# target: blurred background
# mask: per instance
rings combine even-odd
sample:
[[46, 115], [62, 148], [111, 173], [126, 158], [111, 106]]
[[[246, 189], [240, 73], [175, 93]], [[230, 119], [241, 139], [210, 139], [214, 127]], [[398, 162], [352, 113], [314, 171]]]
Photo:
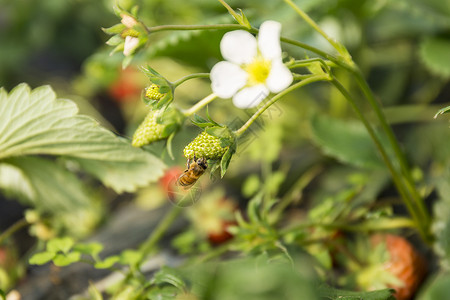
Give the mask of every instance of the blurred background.
[[[194, 0], [121, 0], [66, 0], [0, 0], [0, 85], [8, 91], [24, 81], [33, 88], [50, 84], [59, 97], [71, 99], [77, 103], [81, 113], [89, 115], [120, 136], [129, 139], [148, 111], [141, 99], [141, 92], [150, 82], [138, 68], [149, 65], [171, 81], [196, 72], [208, 72], [220, 59], [219, 43], [224, 31], [201, 31], [163, 32], [150, 35], [147, 47], [138, 53], [126, 69], [122, 69], [123, 53], [110, 54], [112, 48], [104, 44], [110, 37], [101, 30], [121, 22], [112, 9], [117, 2], [124, 10], [139, 5], [138, 16], [146, 25], [232, 23], [232, 19], [218, 1]], [[296, 0], [297, 4], [310, 14], [326, 32], [344, 44], [363, 71], [378, 100], [383, 104], [388, 121], [393, 126], [413, 166], [417, 168], [417, 177], [429, 184], [449, 171], [450, 141], [446, 119], [432, 120], [435, 113], [450, 103], [450, 0]], [[282, 196], [306, 169], [318, 164], [327, 169], [306, 192], [311, 204], [333, 194], [350, 183], [340, 178], [356, 173], [376, 183], [371, 195], [382, 195], [388, 199], [394, 192], [386, 174], [371, 175], [373, 171], [350, 159], [338, 159], [323, 154], [325, 136], [321, 126], [332, 127], [340, 120], [355, 120], [352, 109], [337, 91], [324, 84], [318, 84], [289, 95], [265, 115], [236, 155], [224, 181], [206, 181], [204, 195], [213, 194], [215, 198], [233, 198], [238, 207], [266, 183]], [[76, 215], [61, 214], [57, 211], [41, 211], [39, 202], [32, 205], [0, 190], [0, 233], [21, 220], [27, 209], [33, 209], [45, 216], [47, 222], [19, 231], [6, 246], [0, 244], [0, 288], [9, 289], [25, 279], [30, 272], [24, 260], [39, 240], [63, 234], [86, 239], [108, 223], [122, 207], [131, 204], [138, 207], [138, 211], [150, 211], [164, 202], [165, 195], [159, 183], [132, 194], [118, 195], [89, 178], [83, 178], [91, 193], [92, 201]], [[282, 1], [264, 0], [239, 1], [229, 0], [230, 6], [244, 10], [252, 25], [257, 27], [267, 18], [283, 23], [282, 34], [327, 51], [333, 50], [318, 36]], [[167, 155], [161, 142], [146, 148], [160, 157], [171, 167], [183, 169], [186, 163], [181, 149], [199, 133], [198, 128], [188, 123], [174, 139], [174, 161]], [[175, 91], [175, 104], [182, 108], [188, 108], [210, 93], [209, 80], [200, 79], [187, 82]], [[249, 113], [232, 107], [230, 100], [216, 100], [209, 109], [214, 120], [238, 127], [248, 119]], [[284, 50], [297, 59], [313, 54], [284, 44]], [[351, 91], [356, 86], [348, 74], [337, 70], [336, 75]], [[268, 178], [251, 176], [268, 167], [279, 172]]]

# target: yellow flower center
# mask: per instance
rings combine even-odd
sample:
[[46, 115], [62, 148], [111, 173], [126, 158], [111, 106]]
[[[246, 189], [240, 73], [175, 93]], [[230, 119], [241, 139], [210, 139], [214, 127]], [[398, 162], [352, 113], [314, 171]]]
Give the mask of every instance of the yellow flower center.
[[244, 69], [248, 74], [249, 76], [248, 81], [249, 85], [253, 85], [260, 84], [265, 82], [270, 72], [271, 66], [271, 61], [267, 60], [260, 56], [256, 56], [258, 57], [255, 57], [254, 61], [244, 67]]

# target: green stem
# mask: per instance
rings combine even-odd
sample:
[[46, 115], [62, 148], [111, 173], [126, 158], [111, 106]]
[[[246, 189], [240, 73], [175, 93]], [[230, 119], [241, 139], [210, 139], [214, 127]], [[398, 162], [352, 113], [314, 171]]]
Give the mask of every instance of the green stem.
[[329, 36], [319, 27], [317, 23], [313, 20], [291, 0], [284, 0], [288, 5], [296, 11], [299, 16], [307, 22], [310, 26], [327, 40], [338, 52], [345, 60], [348, 63], [353, 63], [351, 59], [351, 57], [345, 47], [334, 39]]
[[309, 222], [301, 224], [288, 228], [281, 230], [281, 235], [288, 234], [292, 232], [297, 232], [308, 228], [315, 227], [321, 227], [327, 229], [336, 229], [355, 232], [364, 232], [373, 231], [388, 230], [404, 228], [416, 228], [415, 222], [408, 218], [400, 217], [398, 218], [386, 219], [368, 220], [364, 222], [356, 224], [352, 224], [336, 222], [329, 223], [313, 222]]
[[270, 214], [269, 220], [272, 224], [277, 223], [282, 215], [283, 211], [295, 200], [300, 200], [302, 196], [304, 188], [319, 174], [323, 171], [323, 167], [320, 165], [315, 165], [304, 172], [300, 177], [293, 185], [290, 189], [281, 199]]
[[175, 30], [173, 31], [195, 30], [237, 30], [241, 29], [244, 30], [248, 30], [248, 28], [244, 26], [237, 24], [214, 24], [208, 25], [204, 24], [206, 25], [162, 25], [151, 27], [148, 28], [148, 32], [153, 33], [163, 31], [168, 31]]
[[173, 87], [175, 88], [177, 87], [188, 80], [198, 78], [209, 78], [210, 74], [208, 73], [193, 73], [195, 74], [190, 74], [179, 79], [172, 83]]
[[321, 58], [315, 58], [311, 59], [308, 59], [295, 61], [289, 64], [288, 67], [290, 69], [303, 67], [307, 67], [311, 66], [312, 63], [317, 62], [321, 63], [322, 65], [325, 69], [327, 73], [330, 73], [330, 66], [334, 66], [336, 65], [332, 62], [327, 60], [328, 61], [326, 61]]
[[199, 110], [217, 98], [217, 95], [213, 93], [210, 94], [198, 102], [193, 106], [187, 110], [184, 111], [184, 115], [187, 117], [191, 116], [192, 115]]
[[358, 84], [374, 110], [376, 115], [380, 122], [383, 130], [387, 136], [401, 169], [401, 172], [405, 180], [405, 184], [408, 192], [411, 196], [415, 205], [419, 211], [423, 223], [425, 228], [429, 227], [431, 221], [423, 200], [414, 185], [414, 182], [407, 161], [395, 135], [392, 129], [389, 125], [382, 111], [371, 90], [360, 71], [352, 73], [356, 76]]
[[285, 95], [291, 92], [296, 89], [306, 85], [314, 82], [321, 81], [329, 80], [329, 75], [315, 75], [301, 81], [297, 83], [292, 85], [286, 89], [274, 96], [255, 112], [255, 113], [242, 127], [235, 131], [235, 135], [238, 137], [242, 135], [259, 116], [267, 109]]
[[30, 224], [25, 220], [27, 219], [24, 218], [19, 220], [7, 229], [1, 234], [0, 235], [0, 245], [8, 238], [13, 234], [19, 230]]
[[428, 228], [428, 224], [424, 223], [422, 220], [423, 215], [411, 199], [408, 191], [405, 185], [401, 175], [396, 170], [388, 155], [375, 132], [359, 108], [356, 104], [356, 102], [347, 90], [340, 83], [335, 77], [331, 82], [342, 94], [349, 102], [352, 107], [359, 118], [363, 123], [376, 146], [380, 153], [392, 176], [394, 183], [402, 197], [407, 208], [415, 222], [420, 234], [425, 241], [429, 241]]
[[156, 245], [180, 214], [182, 210], [181, 208], [176, 206], [172, 206], [170, 210], [166, 214], [163, 219], [159, 222], [158, 226], [154, 229], [152, 233], [146, 241], [141, 245], [140, 250], [142, 254], [142, 259], [139, 264], [139, 266], [149, 253], [153, 250]]

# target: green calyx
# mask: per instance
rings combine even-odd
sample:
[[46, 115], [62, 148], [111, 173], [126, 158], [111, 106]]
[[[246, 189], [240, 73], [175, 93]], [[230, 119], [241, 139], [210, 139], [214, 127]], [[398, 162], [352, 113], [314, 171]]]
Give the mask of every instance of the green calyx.
[[141, 147], [152, 143], [153, 142], [166, 139], [172, 134], [176, 133], [180, 127], [182, 122], [184, 118], [181, 112], [175, 108], [171, 107], [164, 110], [151, 110], [147, 115], [143, 122], [139, 126], [135, 132], [133, 136], [132, 142], [132, 146], [137, 147]]
[[156, 109], [161, 109], [170, 105], [173, 100], [174, 86], [173, 88], [172, 84], [161, 75], [150, 67], [140, 69], [149, 77], [151, 84], [145, 91], [143, 99], [144, 103]]

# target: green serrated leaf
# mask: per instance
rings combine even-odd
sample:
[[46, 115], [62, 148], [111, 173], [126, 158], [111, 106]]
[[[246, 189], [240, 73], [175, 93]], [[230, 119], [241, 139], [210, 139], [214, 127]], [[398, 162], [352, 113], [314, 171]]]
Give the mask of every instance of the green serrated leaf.
[[56, 253], [55, 252], [51, 252], [45, 251], [43, 252], [37, 253], [32, 256], [29, 260], [29, 262], [30, 264], [41, 265], [45, 264], [52, 260], [56, 255]]
[[104, 261], [96, 262], [94, 265], [94, 267], [98, 269], [105, 269], [110, 268], [120, 260], [119, 256], [110, 256], [103, 260]]
[[[58, 212], [66, 211], [72, 211], [83, 208], [90, 207], [91, 203], [89, 195], [80, 181], [74, 174], [55, 162], [44, 158], [31, 157], [15, 157], [4, 160], [5, 164], [1, 166], [8, 166], [16, 168], [16, 174], [9, 168], [4, 168], [0, 166], [0, 188], [4, 188], [19, 196], [24, 203], [31, 204], [39, 210]], [[8, 174], [13, 177], [5, 178]], [[1, 176], [3, 172], [6, 172], [5, 176]], [[16, 184], [12, 183], [16, 180]], [[22, 195], [26, 197], [20, 197]]]
[[81, 257], [81, 253], [77, 252], [69, 252], [71, 253], [63, 254], [58, 254], [54, 257], [53, 262], [55, 265], [60, 267], [67, 266], [73, 263], [80, 261]]
[[450, 77], [450, 60], [448, 59], [448, 55], [450, 52], [450, 39], [438, 37], [429, 37], [422, 41], [420, 48], [420, 53], [422, 60], [427, 67], [433, 72], [444, 77]]
[[1, 299], [0, 297], [1, 300], [6, 300], [6, 296], [5, 292], [1, 289], [0, 290], [0, 295]]
[[164, 164], [153, 155], [138, 148], [132, 147], [128, 141], [115, 135], [102, 127], [94, 120], [88, 116], [77, 115], [78, 110], [75, 104], [70, 100], [56, 99], [56, 95], [49, 86], [43, 86], [32, 90], [25, 84], [20, 84], [8, 95], [3, 89], [0, 95], [0, 159], [17, 156], [41, 154], [50, 155], [61, 155], [77, 161], [87, 171], [97, 177], [106, 185], [112, 188], [117, 192], [133, 191], [140, 186], [145, 186], [150, 182], [155, 181], [163, 174]]
[[391, 289], [386, 289], [367, 292], [361, 292], [342, 290], [336, 289], [324, 284], [319, 287], [319, 292], [321, 296], [328, 299], [337, 300], [357, 300], [361, 299], [368, 300], [394, 300], [396, 299], [394, 295], [395, 290]]
[[177, 273], [175, 269], [170, 268], [166, 266], [163, 266], [160, 271], [157, 272], [154, 276], [153, 281], [154, 283], [159, 285], [160, 284], [167, 283], [174, 286], [180, 290], [182, 291], [185, 289], [186, 285], [181, 276]]
[[64, 237], [60, 238], [56, 238], [49, 240], [46, 246], [47, 251], [55, 253], [59, 252], [68, 253], [74, 244], [74, 240], [72, 238], [68, 237]]
[[341, 120], [335, 119], [328, 116], [317, 116], [311, 120], [312, 138], [315, 143], [323, 150], [325, 154], [329, 155], [345, 163], [358, 167], [374, 169], [382, 168], [384, 166], [373, 141], [371, 139], [365, 128], [361, 123], [352, 121], [345, 122]]
[[79, 243], [75, 245], [74, 246], [72, 250], [72, 251], [76, 251], [81, 253], [93, 256], [97, 256], [103, 249], [103, 245], [99, 243], [95, 242], [91, 242], [93, 243]]

